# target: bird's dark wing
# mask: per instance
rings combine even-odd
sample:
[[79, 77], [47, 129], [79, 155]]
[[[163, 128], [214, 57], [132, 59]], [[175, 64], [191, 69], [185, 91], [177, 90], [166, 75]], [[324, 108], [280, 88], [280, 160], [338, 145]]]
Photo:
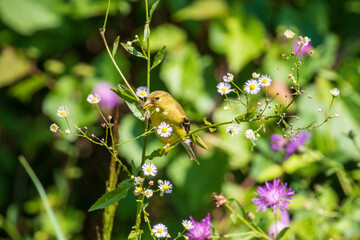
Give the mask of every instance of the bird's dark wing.
[[182, 124], [182, 125], [184, 128], [187, 134], [188, 133], [190, 132], [190, 121], [186, 118], [184, 118]]

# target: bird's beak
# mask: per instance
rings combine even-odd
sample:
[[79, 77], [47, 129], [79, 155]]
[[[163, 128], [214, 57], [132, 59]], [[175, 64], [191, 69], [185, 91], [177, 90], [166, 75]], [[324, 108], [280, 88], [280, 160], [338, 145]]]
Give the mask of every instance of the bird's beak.
[[149, 99], [145, 102], [144, 107], [144, 109], [151, 107], [155, 106], [154, 105], [150, 99]]

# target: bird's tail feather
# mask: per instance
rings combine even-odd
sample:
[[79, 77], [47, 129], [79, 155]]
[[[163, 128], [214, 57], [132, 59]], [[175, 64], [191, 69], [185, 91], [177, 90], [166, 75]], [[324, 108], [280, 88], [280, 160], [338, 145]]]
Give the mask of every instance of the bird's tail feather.
[[192, 144], [193, 144], [192, 140], [188, 138], [188, 139], [184, 140], [186, 141], [181, 142], [184, 147], [185, 148], [188, 155], [190, 159], [195, 161], [198, 165], [200, 165], [192, 148]]

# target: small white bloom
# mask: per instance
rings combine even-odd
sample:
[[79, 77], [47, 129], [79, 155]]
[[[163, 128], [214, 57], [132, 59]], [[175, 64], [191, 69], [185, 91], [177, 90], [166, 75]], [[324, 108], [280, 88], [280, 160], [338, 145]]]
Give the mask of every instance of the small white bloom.
[[233, 81], [234, 77], [233, 74], [229, 73], [227, 73], [227, 74], [223, 76], [223, 81], [225, 82], [229, 82]]
[[302, 41], [301, 40], [301, 44], [304, 46], [307, 46], [311, 40], [310, 38], [306, 37], [304, 37]]
[[284, 34], [286, 38], [289, 38], [287, 39], [292, 38], [295, 36], [295, 33], [288, 29], [286, 30], [285, 30]]
[[157, 132], [159, 136], [166, 138], [170, 136], [171, 136], [173, 130], [171, 126], [168, 124], [164, 122], [163, 122], [158, 126], [157, 127]]
[[240, 129], [240, 125], [234, 122], [231, 122], [233, 123], [227, 125], [226, 130], [227, 133], [228, 131], [231, 135], [232, 136], [239, 134]]
[[258, 81], [251, 79], [252, 80], [248, 80], [245, 84], [244, 90], [248, 93], [253, 94], [257, 94], [260, 90], [260, 86], [258, 82]]
[[58, 110], [57, 111], [57, 116], [62, 117], [68, 117], [69, 115], [69, 108], [66, 106], [60, 106]]
[[147, 87], [143, 86], [142, 86], [136, 89], [136, 95], [141, 98], [144, 98], [148, 97], [149, 93], [149, 89]]
[[100, 102], [101, 100], [101, 98], [99, 94], [95, 93], [93, 94], [89, 94], [87, 98], [87, 101], [91, 104], [96, 104]]
[[229, 106], [225, 106], [224, 109], [225, 111], [229, 111], [231, 108]]
[[194, 229], [194, 225], [192, 221], [188, 220], [183, 220], [182, 223], [183, 226], [188, 230], [192, 229], [193, 227]]
[[252, 78], [257, 79], [260, 77], [260, 73], [253, 72], [252, 74]]
[[245, 137], [250, 140], [255, 140], [256, 138], [254, 131], [251, 129], [247, 129], [244, 133]]
[[57, 124], [53, 123], [52, 125], [51, 123], [50, 130], [51, 131], [55, 133], [57, 132], [59, 128]]
[[340, 93], [340, 90], [336, 88], [332, 89], [331, 88], [330, 92], [333, 97], [338, 97]]
[[144, 190], [146, 191], [144, 192], [146, 197], [149, 198], [153, 196], [153, 190], [149, 189], [146, 189], [148, 190]]
[[140, 185], [141, 184], [144, 182], [144, 178], [142, 178], [139, 176], [134, 179], [135, 183]]
[[137, 186], [136, 185], [134, 192], [135, 195], [139, 195], [139, 194], [143, 192], [141, 191], [143, 191], [141, 187]]
[[164, 193], [171, 193], [172, 191], [173, 186], [172, 185], [170, 181], [166, 180], [165, 180], [158, 186], [160, 190]]
[[217, 85], [217, 89], [219, 90], [217, 90], [221, 95], [228, 94], [231, 92], [232, 92], [231, 85], [229, 83], [225, 82], [221, 82]]
[[151, 175], [154, 176], [157, 174], [157, 170], [156, 166], [152, 163], [145, 163], [144, 165], [143, 163], [142, 169], [144, 173], [145, 176]]
[[166, 237], [168, 233], [168, 229], [167, 228], [164, 224], [160, 223], [158, 224], [157, 224], [153, 227], [152, 232], [154, 233], [155, 237], [160, 238], [164, 238]]
[[160, 109], [158, 108], [155, 109], [156, 112], [160, 112]]
[[260, 85], [263, 87], [267, 87], [271, 85], [272, 80], [270, 76], [266, 75], [262, 75], [259, 79], [259, 81], [258, 79]]
[[65, 133], [66, 135], [70, 135], [71, 132], [70, 129], [68, 129], [64, 131], [66, 132]]

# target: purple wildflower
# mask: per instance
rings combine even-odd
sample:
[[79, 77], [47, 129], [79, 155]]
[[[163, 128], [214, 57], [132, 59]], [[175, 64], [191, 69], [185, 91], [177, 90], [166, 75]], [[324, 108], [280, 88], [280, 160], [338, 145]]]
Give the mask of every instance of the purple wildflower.
[[271, 238], [276, 239], [277, 236], [280, 231], [285, 228], [290, 226], [290, 220], [289, 215], [287, 211], [283, 211], [282, 213], [281, 211], [281, 216], [280, 221], [276, 222], [273, 222], [270, 226], [268, 230], [268, 236]]
[[206, 217], [199, 222], [196, 222], [190, 215], [190, 219], [193, 224], [194, 227], [187, 232], [189, 233], [185, 234], [189, 237], [189, 240], [200, 240], [209, 239], [212, 234], [211, 230], [212, 226], [211, 222], [210, 221], [210, 215], [209, 213]]
[[305, 144], [307, 140], [311, 138], [310, 134], [306, 132], [300, 132], [300, 133], [295, 136], [295, 137], [288, 139], [283, 138], [282, 136], [277, 134], [273, 134], [270, 138], [271, 145], [271, 149], [274, 151], [285, 150], [285, 153], [284, 160], [286, 160], [298, 150], [299, 150], [299, 148]]
[[[312, 47], [311, 42], [309, 42], [308, 45], [302, 47], [300, 54], [301, 58], [302, 57], [311, 51]], [[293, 46], [293, 50], [296, 54], [298, 52], [299, 48], [298, 44], [296, 43], [299, 41], [294, 41], [293, 45], [292, 48]]]
[[285, 196], [294, 195], [295, 193], [290, 187], [287, 191], [286, 189], [287, 183], [282, 183], [279, 187], [280, 179], [274, 179], [273, 183], [272, 184], [265, 181], [265, 187], [260, 186], [257, 188], [257, 192], [256, 194], [260, 197], [258, 198], [254, 198], [253, 197], [252, 202], [256, 204], [258, 208], [257, 212], [262, 210], [265, 212], [266, 208], [269, 207], [273, 209], [274, 214], [277, 214], [276, 210], [278, 209], [281, 211], [287, 211], [284, 209], [290, 209], [287, 205], [291, 202], [289, 201], [295, 199], [293, 198], [289, 198]]
[[106, 82], [100, 82], [95, 86], [94, 91], [95, 92], [99, 94], [101, 98], [101, 104], [106, 107], [115, 107], [120, 104], [119, 103], [120, 98], [110, 89], [115, 87]]

